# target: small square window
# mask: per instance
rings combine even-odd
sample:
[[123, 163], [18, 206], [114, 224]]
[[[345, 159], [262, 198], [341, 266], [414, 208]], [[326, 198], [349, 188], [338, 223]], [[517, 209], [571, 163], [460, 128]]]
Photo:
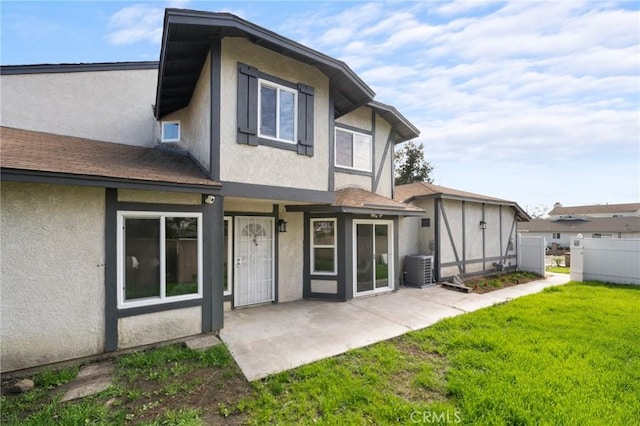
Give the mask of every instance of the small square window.
[[430, 218], [424, 218], [422, 219], [421, 220], [421, 227], [430, 227]]
[[163, 121], [161, 124], [162, 131], [161, 140], [163, 142], [179, 142], [181, 138], [181, 130], [180, 121]]
[[287, 87], [271, 82], [260, 80], [259, 103], [259, 137], [289, 143], [296, 143], [297, 123], [297, 91]]

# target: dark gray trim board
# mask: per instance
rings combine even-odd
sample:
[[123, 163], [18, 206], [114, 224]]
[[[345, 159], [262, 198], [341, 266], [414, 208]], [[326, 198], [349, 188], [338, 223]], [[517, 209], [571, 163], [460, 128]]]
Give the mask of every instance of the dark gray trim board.
[[273, 205], [272, 215], [274, 218], [274, 254], [273, 252], [274, 260], [274, 271], [273, 280], [274, 298], [273, 303], [278, 303], [279, 301], [279, 239], [279, 207], [278, 203]]
[[78, 175], [70, 174], [11, 169], [1, 169], [0, 174], [0, 180], [29, 183], [38, 183], [68, 185], [99, 187], [110, 187], [128, 189], [134, 189], [160, 191], [194, 193], [209, 193], [215, 196], [222, 186], [197, 185], [136, 180], [85, 175]]
[[141, 61], [139, 62], [122, 62], [100, 63], [43, 64], [25, 65], [6, 65], [0, 66], [0, 75], [6, 75], [34, 74], [55, 73], [88, 72], [105, 71], [134, 70], [158, 69], [159, 62], [155, 61]]
[[131, 308], [126, 308], [117, 310], [117, 318], [123, 318], [166, 311], [169, 310], [181, 309], [199, 306], [203, 306], [203, 297], [195, 299], [177, 302], [173, 302], [139, 307]]
[[117, 190], [113, 188], [106, 188], [105, 191], [105, 291], [105, 323], [104, 352], [110, 352], [118, 349], [118, 320], [117, 297], [117, 194]]
[[[376, 193], [382, 174], [384, 170], [386, 160], [390, 149], [393, 145], [393, 140], [395, 132], [392, 127], [388, 136], [382, 158], [381, 158], [380, 162], [380, 166], [375, 176], [372, 188], [372, 192]], [[391, 167], [392, 182], [393, 184], [393, 176], [394, 172], [393, 167]], [[394, 186], [392, 183], [392, 189]]]
[[332, 192], [317, 190], [313, 190], [275, 186], [251, 184], [247, 183], [229, 182], [224, 181], [221, 193], [223, 196], [232, 197], [254, 198], [276, 200], [321, 203], [331, 204], [335, 199], [335, 194]]
[[[373, 175], [373, 171], [368, 171], [352, 169], [337, 165], [335, 167], [335, 172], [338, 173], [342, 173], [355, 175], [359, 175], [368, 177], [372, 177]], [[371, 191], [374, 192], [376, 191]]]
[[327, 205], [287, 205], [285, 207], [288, 212], [308, 212], [320, 214], [324, 213], [329, 214], [347, 213], [357, 215], [373, 215], [371, 214], [386, 216], [422, 216], [426, 213], [422, 211], [421, 212], [375, 208], [365, 208], [347, 207]]
[[328, 181], [328, 191], [335, 191], [335, 131], [334, 108], [334, 100], [333, 95], [331, 92], [329, 95], [329, 106], [328, 111], [329, 115], [328, 119], [329, 127], [329, 149], [328, 168], [329, 172]]
[[371, 192], [374, 193], [376, 192], [375, 186], [376, 166], [376, 116], [375, 111], [371, 108], [371, 124], [372, 128], [371, 143], [371, 174], [372, 178], [371, 183]]

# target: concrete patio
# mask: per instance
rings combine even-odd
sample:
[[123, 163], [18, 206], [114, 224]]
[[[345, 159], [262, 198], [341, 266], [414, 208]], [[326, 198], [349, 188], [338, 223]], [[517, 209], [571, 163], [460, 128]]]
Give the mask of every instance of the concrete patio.
[[283, 371], [374, 343], [427, 327], [442, 319], [473, 311], [522, 296], [539, 292], [547, 287], [564, 284], [569, 281], [569, 275], [559, 274], [549, 274], [546, 279], [497, 290], [486, 294], [462, 293], [436, 286], [424, 289], [402, 288], [396, 292], [351, 300], [347, 302], [301, 301], [239, 309], [225, 313], [225, 323], [220, 335], [248, 380], [252, 381]]

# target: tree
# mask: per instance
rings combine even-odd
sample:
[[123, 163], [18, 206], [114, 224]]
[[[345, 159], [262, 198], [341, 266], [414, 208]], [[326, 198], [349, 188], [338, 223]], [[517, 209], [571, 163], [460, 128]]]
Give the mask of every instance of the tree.
[[423, 145], [417, 145], [411, 141], [405, 144], [401, 149], [395, 151], [394, 155], [395, 165], [395, 185], [399, 185], [417, 182], [421, 182], [434, 183], [431, 174], [434, 168], [429, 162], [424, 159]]
[[527, 205], [525, 209], [525, 210], [529, 216], [533, 219], [540, 219], [545, 218], [550, 210], [548, 206], [544, 205], [538, 205], [531, 207]]

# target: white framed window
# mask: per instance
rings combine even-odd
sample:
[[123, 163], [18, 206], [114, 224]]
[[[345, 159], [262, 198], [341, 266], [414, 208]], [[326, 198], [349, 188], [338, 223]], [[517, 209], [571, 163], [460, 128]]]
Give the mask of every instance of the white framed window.
[[315, 275], [335, 275], [337, 272], [337, 246], [336, 241], [337, 219], [324, 219], [311, 219], [311, 273]]
[[561, 234], [559, 233], [553, 233], [552, 238], [555, 239], [559, 239], [561, 238]]
[[259, 86], [258, 119], [259, 137], [293, 144], [297, 144], [297, 124], [298, 94], [297, 90], [275, 83], [265, 80], [259, 79]]
[[368, 172], [372, 171], [372, 136], [341, 128], [335, 128], [335, 166]]
[[179, 142], [181, 139], [181, 121], [161, 121], [161, 142]]
[[116, 214], [118, 227], [117, 240], [118, 304], [119, 309], [201, 298], [202, 294], [203, 249], [202, 226], [202, 213], [120, 211]]

